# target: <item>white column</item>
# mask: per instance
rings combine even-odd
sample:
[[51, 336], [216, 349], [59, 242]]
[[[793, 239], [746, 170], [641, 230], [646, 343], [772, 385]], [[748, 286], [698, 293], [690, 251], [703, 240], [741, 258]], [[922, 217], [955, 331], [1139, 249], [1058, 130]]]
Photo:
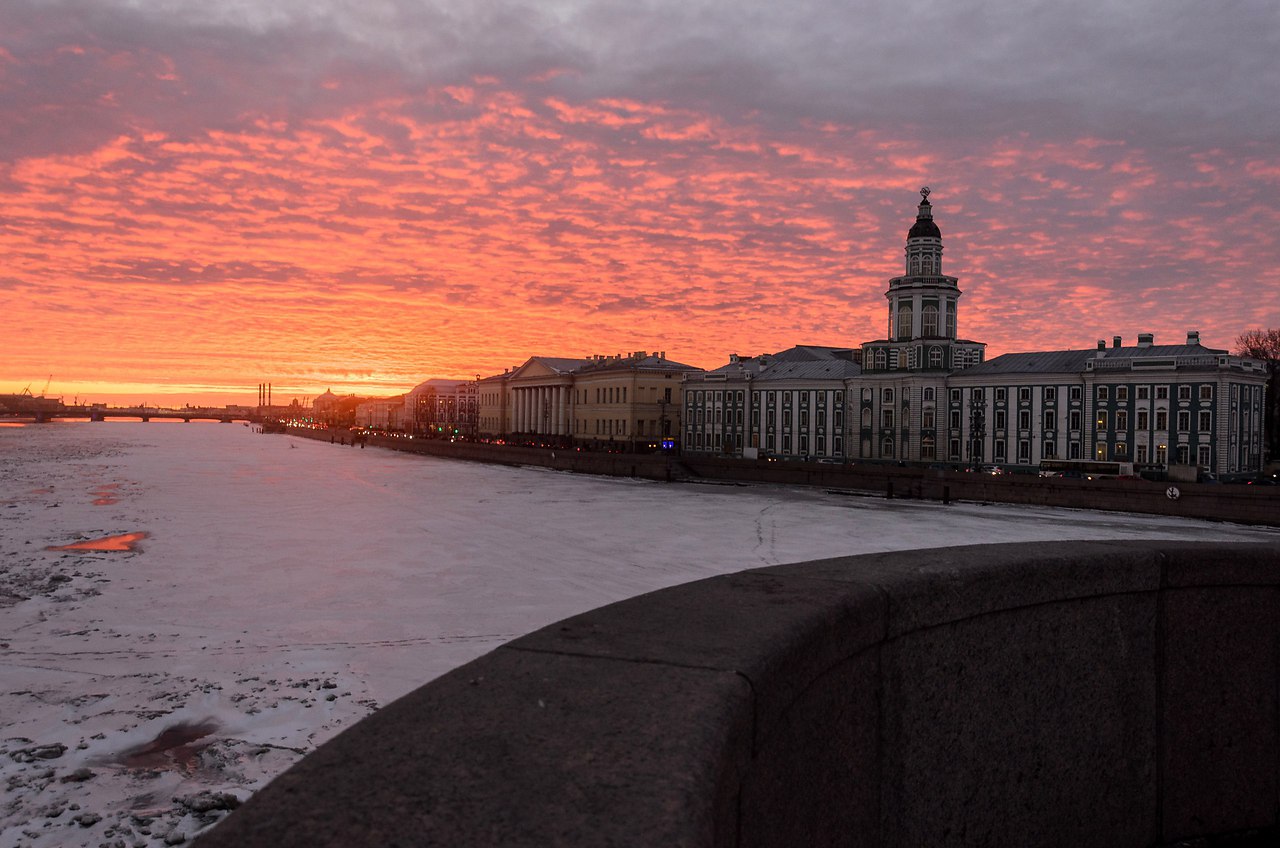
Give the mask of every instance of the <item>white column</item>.
[[521, 387], [516, 390], [517, 398], [516, 408], [518, 421], [516, 431], [522, 433], [528, 431], [528, 414], [527, 410], [528, 396], [527, 389]]
[[534, 423], [533, 432], [541, 434], [543, 430], [544, 410], [544, 397], [545, 389], [541, 387], [534, 390], [535, 401], [534, 410]]
[[565, 386], [557, 386], [555, 391], [557, 415], [557, 426], [556, 431], [557, 435], [563, 436], [567, 434], [567, 421], [566, 396], [567, 392]]

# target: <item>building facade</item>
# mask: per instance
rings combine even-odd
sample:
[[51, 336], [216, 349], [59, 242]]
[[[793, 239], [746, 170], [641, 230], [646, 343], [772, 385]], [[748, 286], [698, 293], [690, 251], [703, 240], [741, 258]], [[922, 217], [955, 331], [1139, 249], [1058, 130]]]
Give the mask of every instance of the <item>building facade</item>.
[[1223, 475], [1262, 469], [1266, 364], [1202, 345], [1198, 332], [1191, 331], [1182, 345], [1156, 345], [1152, 334], [1141, 333], [1135, 345], [1125, 346], [1119, 336], [1090, 349], [1007, 354], [987, 360], [983, 343], [960, 338], [958, 278], [942, 274], [942, 241], [926, 188], [907, 236], [904, 273], [888, 281], [887, 337], [863, 343], [857, 357], [837, 348], [802, 346], [751, 359], [732, 355], [726, 366], [685, 379], [682, 401], [685, 452], [753, 457], [763, 453], [783, 458], [963, 465], [995, 464], [1017, 471], [1035, 471], [1045, 459], [1114, 460], [1154, 469], [1186, 464]]
[[679, 433], [680, 389], [682, 378], [701, 369], [668, 359], [664, 353], [639, 351], [630, 354], [599, 355], [581, 359], [535, 356], [511, 371], [478, 380], [478, 435], [480, 439], [625, 450], [650, 450], [660, 448], [664, 438], [674, 440]]

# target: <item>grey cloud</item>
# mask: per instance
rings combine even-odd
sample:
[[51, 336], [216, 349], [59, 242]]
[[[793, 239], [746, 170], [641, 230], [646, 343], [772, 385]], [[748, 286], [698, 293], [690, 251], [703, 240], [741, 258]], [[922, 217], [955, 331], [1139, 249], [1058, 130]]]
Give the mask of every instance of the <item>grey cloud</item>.
[[[1016, 132], [1052, 134], [1067, 129], [1161, 144], [1274, 141], [1280, 138], [1280, 114], [1262, 107], [1280, 87], [1280, 63], [1274, 62], [1280, 23], [1270, 0], [1214, 4], [1191, 0], [1133, 0], [1071, 4], [1047, 0], [878, 2], [657, 0], [641, 3], [475, 0], [362, 3], [280, 0], [271, 4], [226, 0], [195, 5], [175, 0], [15, 0], [0, 13], [0, 40], [19, 60], [43, 56], [39, 74], [25, 73], [0, 96], [29, 116], [0, 141], [57, 147], [108, 132], [127, 114], [216, 124], [257, 112], [288, 118], [379, 93], [409, 93], [486, 74], [545, 93], [643, 98], [754, 119], [778, 127], [825, 121], [884, 127], [888, 121], [947, 150], [974, 138]], [[111, 50], [144, 49], [176, 61], [182, 85], [165, 84], [136, 69], [85, 79], [82, 59], [48, 52], [78, 38]], [[123, 102], [99, 102], [110, 93]]]

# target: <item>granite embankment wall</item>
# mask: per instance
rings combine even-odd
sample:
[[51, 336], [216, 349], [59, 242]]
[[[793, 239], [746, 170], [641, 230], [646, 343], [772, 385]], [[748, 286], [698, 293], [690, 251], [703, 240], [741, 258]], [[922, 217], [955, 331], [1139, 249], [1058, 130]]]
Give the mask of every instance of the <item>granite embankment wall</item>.
[[971, 546], [851, 557], [745, 571], [658, 591], [579, 615], [520, 638], [392, 703], [306, 756], [198, 842], [201, 848], [382, 845], [497, 846], [966, 846], [1155, 846], [1229, 835], [1232, 845], [1276, 845], [1280, 780], [1278, 641], [1280, 637], [1280, 546], [1147, 542]]
[[[1168, 484], [1137, 480], [1090, 481], [1017, 475], [994, 476], [870, 463], [845, 465], [791, 462], [760, 462], [721, 458], [672, 457], [659, 455], [609, 453], [384, 437], [369, 437], [368, 445], [451, 458], [514, 465], [533, 465], [575, 472], [663, 480], [695, 479], [805, 485], [898, 497], [1030, 504], [1059, 507], [1112, 510], [1280, 526], [1280, 487], [1196, 484], [1177, 484], [1178, 499], [1167, 497]], [[352, 440], [349, 431], [290, 429], [289, 433], [325, 441]]]

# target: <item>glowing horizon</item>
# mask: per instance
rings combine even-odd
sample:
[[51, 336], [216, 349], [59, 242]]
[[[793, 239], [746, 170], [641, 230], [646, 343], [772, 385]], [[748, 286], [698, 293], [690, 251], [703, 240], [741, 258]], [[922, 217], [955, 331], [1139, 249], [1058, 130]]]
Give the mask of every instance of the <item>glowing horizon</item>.
[[[1277, 28], [1274, 16], [1182, 10], [1190, 19], [1169, 20], [1160, 5], [1139, 6], [1151, 43], [1103, 40], [1045, 5], [1011, 25], [1039, 48], [1026, 53], [989, 28], [909, 69], [889, 60], [920, 35], [889, 15], [858, 21], [817, 0], [792, 10], [758, 9], [761, 40], [741, 39], [695, 1], [643, 15], [584, 0], [541, 9], [501, 0], [492, 9], [499, 26], [463, 5], [390, 2], [378, 10], [286, 2], [258, 18], [227, 2], [191, 14], [160, 0], [17, 0], [0, 12], [0, 314], [5, 315], [0, 394], [50, 385], [50, 395], [138, 402], [160, 397], [255, 403], [257, 383], [273, 382], [275, 399], [308, 399], [324, 391], [393, 396], [427, 379], [491, 376], [537, 355], [576, 357], [644, 350], [704, 368], [797, 344], [855, 345], [884, 336], [886, 281], [898, 273], [920, 186], [929, 184], [945, 248], [944, 271], [960, 279], [960, 336], [988, 343], [988, 353], [1091, 347], [1096, 339], [1150, 332], [1163, 344], [1198, 329], [1207, 346], [1229, 349], [1241, 331], [1279, 325], [1276, 117], [1255, 107], [1277, 75], [1268, 56], [1231, 38]], [[941, 31], [959, 12], [926, 3]], [[831, 40], [815, 41], [811, 25], [832, 15]], [[651, 40], [642, 51], [621, 34], [638, 28]], [[1048, 31], [1064, 50], [1041, 52]], [[1153, 66], [1135, 70], [1133, 50]], [[1065, 49], [1078, 35], [1086, 54]]]

